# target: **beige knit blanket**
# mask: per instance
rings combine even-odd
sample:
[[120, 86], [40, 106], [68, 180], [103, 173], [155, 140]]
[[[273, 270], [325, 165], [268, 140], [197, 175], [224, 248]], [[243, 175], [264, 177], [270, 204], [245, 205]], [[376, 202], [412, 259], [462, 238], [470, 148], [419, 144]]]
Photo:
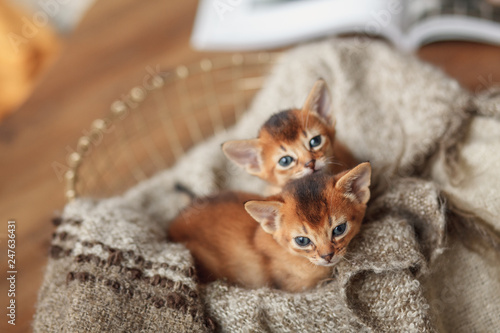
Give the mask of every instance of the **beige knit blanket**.
[[[35, 332], [192, 332], [217, 330], [224, 332], [500, 332], [500, 255], [488, 246], [473, 246], [447, 230], [450, 206], [472, 214], [472, 218], [499, 231], [500, 195], [500, 121], [500, 94], [472, 96], [438, 70], [377, 41], [361, 45], [350, 39], [335, 39], [298, 47], [285, 55], [244, 117], [234, 128], [203, 143], [190, 151], [177, 165], [134, 187], [122, 196], [104, 200], [78, 199], [66, 206], [54, 237], [33, 325]], [[229, 139], [254, 137], [262, 123], [275, 111], [301, 105], [317, 77], [325, 78], [332, 90], [338, 138], [347, 144], [359, 160], [369, 160], [374, 170], [372, 198], [362, 232], [351, 245], [345, 260], [338, 265], [331, 280], [308, 292], [293, 294], [268, 288], [249, 290], [220, 281], [206, 285], [196, 284], [191, 255], [183, 246], [166, 242], [166, 225], [187, 203], [187, 198], [173, 189], [178, 180], [199, 195], [213, 193], [222, 188], [261, 192], [266, 185], [234, 167], [223, 156], [219, 143]]]

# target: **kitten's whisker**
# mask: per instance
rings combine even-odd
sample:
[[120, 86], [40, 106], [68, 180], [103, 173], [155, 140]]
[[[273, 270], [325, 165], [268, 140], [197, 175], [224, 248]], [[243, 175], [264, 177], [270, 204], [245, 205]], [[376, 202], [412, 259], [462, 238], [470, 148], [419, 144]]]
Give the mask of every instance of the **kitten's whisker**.
[[329, 164], [342, 165], [341, 163], [337, 161], [334, 157], [325, 157], [323, 160], [325, 164]]
[[326, 278], [320, 281], [321, 286], [323, 286], [327, 284], [327, 283], [331, 281], [335, 281], [336, 279], [332, 277], [327, 277], [329, 278]]
[[337, 161], [335, 157], [333, 156], [326, 156], [322, 159], [325, 161]]
[[352, 260], [347, 258], [344, 256], [343, 257], [342, 255], [341, 260], [343, 260], [351, 264], [354, 262]]
[[327, 165], [337, 165], [342, 166], [342, 163], [330, 161], [326, 162], [324, 162], [326, 166]]

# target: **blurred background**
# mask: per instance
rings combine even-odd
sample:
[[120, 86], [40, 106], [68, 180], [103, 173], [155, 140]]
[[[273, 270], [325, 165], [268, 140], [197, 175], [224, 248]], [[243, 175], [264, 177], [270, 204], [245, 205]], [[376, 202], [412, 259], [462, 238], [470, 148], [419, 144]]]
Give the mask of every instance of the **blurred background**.
[[[198, 2], [196, 21], [185, 23], [192, 26], [191, 44], [195, 49], [213, 51], [237, 51], [271, 49], [335, 34], [355, 33], [360, 35], [382, 37], [387, 39], [404, 51], [416, 51], [422, 45], [441, 40], [468, 40], [500, 44], [500, 0], [415, 0], [405, 1], [371, 0], [344, 1], [340, 0], [202, 0]], [[30, 93], [38, 79], [55, 60], [81, 19], [96, 0], [0, 0], [0, 34], [6, 37], [0, 40], [0, 120], [20, 106]]]
[[36, 81], [48, 66], [54, 61], [63, 43], [88, 8], [94, 0], [83, 0], [61, 1], [17, 0], [0, 0], [0, 35], [7, 37], [0, 39], [0, 97], [0, 121], [4, 116], [17, 108], [30, 93]]

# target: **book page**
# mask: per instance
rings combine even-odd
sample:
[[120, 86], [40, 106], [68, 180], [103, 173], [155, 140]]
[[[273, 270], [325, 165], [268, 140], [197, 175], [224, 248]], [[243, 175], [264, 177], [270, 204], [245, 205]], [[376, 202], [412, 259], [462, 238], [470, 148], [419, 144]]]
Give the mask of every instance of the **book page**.
[[192, 45], [197, 49], [208, 50], [237, 50], [270, 49], [322, 37], [345, 33], [360, 33], [364, 35], [382, 35], [392, 40], [399, 37], [400, 16], [402, 11], [401, 0], [224, 0], [202, 0], [200, 3], [191, 40]]
[[408, 37], [409, 42], [415, 49], [416, 45], [439, 40], [471, 40], [495, 43], [500, 43], [500, 0], [411, 0], [405, 5], [404, 22], [403, 31]]
[[445, 16], [466, 17], [490, 21], [496, 22], [500, 22], [500, 0], [416, 0], [406, 2], [405, 7], [405, 24], [404, 29], [408, 30], [420, 22], [430, 18], [434, 18], [440, 16]]

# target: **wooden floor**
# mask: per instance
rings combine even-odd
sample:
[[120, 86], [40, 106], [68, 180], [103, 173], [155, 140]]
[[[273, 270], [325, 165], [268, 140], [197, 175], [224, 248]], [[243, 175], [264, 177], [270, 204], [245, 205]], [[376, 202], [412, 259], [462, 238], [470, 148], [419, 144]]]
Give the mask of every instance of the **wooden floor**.
[[[7, 326], [5, 311], [8, 303], [6, 278], [0, 279], [0, 332], [28, 332], [35, 309], [37, 291], [41, 282], [53, 227], [49, 220], [64, 206], [64, 185], [53, 168], [54, 162], [64, 165], [68, 153], [93, 120], [106, 113], [111, 102], [143, 80], [147, 74], [147, 68], [169, 68], [199, 60], [207, 55], [192, 50], [189, 46], [189, 38], [197, 4], [194, 0], [173, 1], [155, 0], [99, 0], [68, 41], [60, 57], [40, 81], [31, 97], [20, 109], [0, 124], [0, 215], [2, 228], [0, 232], [1, 270], [6, 273], [7, 252], [6, 248], [7, 220], [12, 219], [16, 220], [17, 241], [16, 246], [16, 264], [17, 268], [16, 295], [17, 314], [15, 327]], [[469, 43], [448, 42], [426, 46], [418, 53], [421, 58], [438, 66], [455, 78], [465, 87], [474, 92], [486, 89], [494, 83], [500, 83], [500, 47]]]

